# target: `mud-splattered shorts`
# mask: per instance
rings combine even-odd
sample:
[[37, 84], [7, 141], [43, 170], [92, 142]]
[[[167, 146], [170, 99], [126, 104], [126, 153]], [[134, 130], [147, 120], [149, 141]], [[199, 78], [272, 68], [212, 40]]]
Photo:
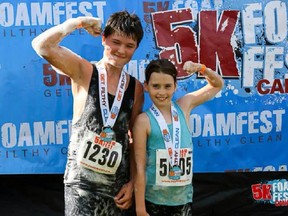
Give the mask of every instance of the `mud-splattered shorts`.
[[146, 210], [149, 214], [151, 216], [173, 216], [192, 216], [192, 204], [190, 203], [184, 204], [186, 205], [175, 206], [171, 206], [157, 205], [153, 203], [146, 201]]
[[97, 194], [92, 191], [81, 188], [78, 186], [71, 186], [65, 185], [65, 216], [126, 216], [135, 215], [130, 211], [123, 211], [118, 208], [115, 203], [112, 197], [111, 198]]

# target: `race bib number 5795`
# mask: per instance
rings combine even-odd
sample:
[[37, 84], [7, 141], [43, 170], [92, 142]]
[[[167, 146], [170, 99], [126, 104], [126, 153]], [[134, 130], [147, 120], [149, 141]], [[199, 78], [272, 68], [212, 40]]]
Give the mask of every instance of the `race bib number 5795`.
[[83, 142], [80, 145], [78, 154], [77, 159], [78, 164], [79, 164], [86, 168], [94, 171], [99, 173], [110, 174], [115, 174], [118, 168], [122, 158], [122, 145], [113, 140], [114, 141], [108, 142], [104, 141], [100, 139], [99, 135], [92, 132], [87, 132], [84, 136]]
[[192, 183], [192, 149], [190, 148], [181, 148], [180, 151], [179, 166], [181, 170], [181, 172], [180, 179], [174, 180], [169, 178], [169, 171], [171, 170], [171, 166], [169, 160], [167, 156], [167, 150], [165, 149], [158, 149], [156, 152], [156, 184], [162, 186], [182, 186], [187, 185]]

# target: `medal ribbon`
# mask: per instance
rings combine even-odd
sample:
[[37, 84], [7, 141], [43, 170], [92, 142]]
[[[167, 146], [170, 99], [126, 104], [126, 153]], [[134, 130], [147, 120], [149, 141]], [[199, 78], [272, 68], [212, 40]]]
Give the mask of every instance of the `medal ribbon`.
[[120, 75], [120, 78], [116, 92], [115, 99], [114, 99], [110, 112], [109, 105], [108, 97], [107, 78], [107, 73], [105, 68], [103, 64], [99, 64], [101, 65], [96, 65], [96, 66], [98, 70], [99, 90], [100, 107], [102, 116], [103, 124], [105, 126], [110, 126], [112, 129], [116, 121], [122, 102], [124, 95], [126, 83], [126, 74], [123, 69]]
[[162, 114], [158, 108], [153, 104], [150, 109], [150, 110], [156, 119], [162, 133], [162, 135], [169, 158], [171, 166], [173, 167], [174, 165], [179, 166], [180, 150], [180, 138], [181, 132], [180, 121], [177, 110], [173, 104], [171, 104], [171, 111], [173, 127], [173, 142], [166, 122]]

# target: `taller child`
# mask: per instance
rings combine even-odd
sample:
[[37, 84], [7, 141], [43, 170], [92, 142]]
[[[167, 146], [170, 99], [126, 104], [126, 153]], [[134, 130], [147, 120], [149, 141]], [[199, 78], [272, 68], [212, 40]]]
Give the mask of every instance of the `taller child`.
[[130, 61], [135, 51], [138, 47], [143, 37], [143, 30], [139, 17], [122, 10], [111, 15], [107, 22], [102, 34], [102, 43], [104, 50], [102, 59], [95, 65], [84, 59], [70, 50], [59, 45], [63, 39], [77, 28], [83, 28], [93, 36], [101, 36], [101, 20], [93, 17], [85, 17], [71, 18], [60, 24], [49, 29], [38, 36], [32, 41], [32, 45], [36, 52], [50, 63], [57, 72], [63, 73], [71, 78], [73, 99], [73, 122], [69, 146], [67, 163], [64, 176], [65, 192], [65, 216], [75, 215], [79, 216], [100, 215], [121, 215], [131, 206], [133, 190], [132, 174], [133, 170], [133, 158], [129, 160], [129, 151], [132, 147], [129, 135], [136, 116], [141, 112], [143, 101], [143, 89], [140, 82], [122, 70], [124, 66]]

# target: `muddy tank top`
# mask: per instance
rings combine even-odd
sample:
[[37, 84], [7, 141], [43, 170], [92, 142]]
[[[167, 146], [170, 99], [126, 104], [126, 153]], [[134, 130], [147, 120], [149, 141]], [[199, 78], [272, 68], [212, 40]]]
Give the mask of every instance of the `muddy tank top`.
[[[129, 139], [128, 135], [129, 123], [131, 116], [134, 101], [135, 83], [135, 77], [130, 76], [129, 84], [125, 92], [120, 111], [113, 129], [116, 135], [116, 141], [122, 145], [122, 159], [116, 173], [112, 175], [104, 174], [92, 171], [77, 164], [77, 156], [80, 144], [83, 137], [84, 131], [88, 130], [98, 134], [101, 132], [103, 125], [99, 101], [98, 78], [98, 72], [95, 65], [93, 65], [93, 73], [91, 79], [85, 107], [80, 119], [76, 123], [72, 125], [70, 141], [68, 148], [67, 162], [64, 177], [64, 184], [73, 184], [86, 189], [91, 190], [108, 197], [114, 197], [124, 184], [128, 182], [130, 178], [129, 167], [130, 167], [129, 160]], [[115, 96], [108, 94], [109, 105], [111, 109]]]

